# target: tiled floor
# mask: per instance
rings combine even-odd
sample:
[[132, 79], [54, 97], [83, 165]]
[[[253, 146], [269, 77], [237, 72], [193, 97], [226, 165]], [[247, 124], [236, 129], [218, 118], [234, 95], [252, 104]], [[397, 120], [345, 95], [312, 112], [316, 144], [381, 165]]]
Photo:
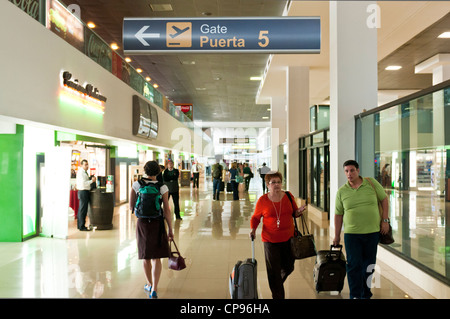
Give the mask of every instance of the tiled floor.
[[[89, 232], [80, 232], [76, 230], [75, 221], [70, 222], [69, 239], [36, 238], [20, 243], [0, 243], [0, 298], [149, 298], [142, 288], [145, 282], [141, 261], [137, 257], [135, 233], [135, 217], [130, 215], [126, 205], [116, 207], [113, 230], [97, 230]], [[248, 238], [250, 217], [257, 199], [261, 194], [260, 185], [254, 182], [248, 193], [241, 193], [240, 201], [232, 201], [232, 193], [221, 193], [221, 201], [212, 201], [211, 191], [212, 185], [208, 184], [197, 189], [182, 188], [180, 204], [184, 215], [182, 220], [175, 223], [175, 237], [182, 254], [187, 260], [187, 269], [178, 272], [167, 269], [167, 260], [163, 260], [163, 269], [158, 292], [159, 298], [194, 299], [229, 299], [229, 275], [237, 260], [251, 257], [251, 242]], [[349, 297], [347, 282], [342, 293], [315, 293], [313, 275], [314, 257], [296, 262], [295, 270], [285, 283], [286, 297], [290, 299], [314, 299], [318, 298], [337, 299]], [[382, 275], [375, 275], [374, 299], [403, 299], [412, 297], [406, 292], [400, 289]], [[260, 298], [271, 298], [265, 271], [263, 247], [258, 233], [255, 243], [258, 266], [258, 286]], [[314, 233], [318, 249], [328, 249], [330, 242], [328, 229], [320, 227], [309, 220], [309, 227]], [[422, 294], [423, 298], [427, 298], [428, 294]]]

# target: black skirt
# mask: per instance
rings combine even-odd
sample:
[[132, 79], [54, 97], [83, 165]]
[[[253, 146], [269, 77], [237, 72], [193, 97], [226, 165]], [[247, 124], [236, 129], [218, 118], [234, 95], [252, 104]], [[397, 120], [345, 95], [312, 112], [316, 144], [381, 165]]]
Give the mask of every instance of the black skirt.
[[136, 234], [138, 250], [138, 259], [148, 259], [169, 258], [169, 246], [167, 234], [164, 224], [164, 219], [152, 219], [138, 218], [136, 229]]

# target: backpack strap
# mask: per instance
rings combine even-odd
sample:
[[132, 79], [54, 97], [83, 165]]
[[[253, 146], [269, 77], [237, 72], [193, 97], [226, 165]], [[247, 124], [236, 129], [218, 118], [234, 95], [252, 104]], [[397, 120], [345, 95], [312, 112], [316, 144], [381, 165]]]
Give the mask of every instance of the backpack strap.
[[143, 187], [147, 185], [146, 181], [150, 181], [151, 180], [143, 177], [142, 178], [137, 180], [138, 184], [139, 182], [140, 187]]

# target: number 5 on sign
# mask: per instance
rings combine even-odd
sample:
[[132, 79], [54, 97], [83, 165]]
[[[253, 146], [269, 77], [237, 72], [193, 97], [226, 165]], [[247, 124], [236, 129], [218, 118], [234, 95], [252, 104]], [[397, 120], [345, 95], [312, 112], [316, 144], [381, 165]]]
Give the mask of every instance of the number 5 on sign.
[[260, 47], [266, 47], [269, 43], [269, 39], [267, 35], [268, 35], [269, 31], [265, 30], [266, 31], [260, 31], [259, 36], [259, 40], [263, 40], [258, 42], [258, 43]]

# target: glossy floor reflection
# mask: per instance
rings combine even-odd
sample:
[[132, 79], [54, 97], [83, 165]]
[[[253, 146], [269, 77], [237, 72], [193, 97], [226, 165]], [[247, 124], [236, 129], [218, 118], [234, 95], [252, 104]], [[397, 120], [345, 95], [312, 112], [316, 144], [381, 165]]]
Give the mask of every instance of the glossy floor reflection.
[[[0, 243], [0, 298], [149, 298], [143, 289], [145, 281], [142, 266], [142, 261], [137, 258], [135, 231], [135, 217], [130, 214], [126, 204], [116, 208], [113, 230], [97, 230], [89, 232], [80, 232], [76, 230], [76, 221], [70, 221], [69, 239], [35, 238], [22, 243]], [[187, 258], [187, 269], [178, 272], [167, 269], [167, 259], [163, 263], [163, 269], [158, 292], [159, 298], [212, 299], [229, 299], [228, 277], [237, 260], [251, 257], [251, 243], [249, 239], [249, 220], [257, 199], [261, 195], [260, 184], [254, 183], [248, 193], [241, 193], [240, 201], [233, 201], [231, 193], [221, 193], [221, 201], [213, 201], [211, 194], [212, 184], [208, 183], [199, 189], [181, 188], [180, 204], [184, 220], [175, 222], [175, 238], [182, 255]], [[349, 298], [347, 282], [341, 294], [325, 293], [317, 294], [314, 289], [313, 276], [314, 257], [296, 262], [295, 270], [285, 283], [286, 297], [291, 299], [334, 298]], [[374, 298], [380, 299], [397, 298], [412, 298], [408, 293], [400, 289], [382, 275], [378, 275], [375, 279]], [[256, 244], [256, 258], [258, 262], [258, 286], [260, 298], [271, 298], [265, 271], [263, 246], [261, 242], [259, 229]], [[310, 230], [314, 233], [318, 249], [329, 249], [330, 240], [327, 227], [321, 227], [309, 220]]]

